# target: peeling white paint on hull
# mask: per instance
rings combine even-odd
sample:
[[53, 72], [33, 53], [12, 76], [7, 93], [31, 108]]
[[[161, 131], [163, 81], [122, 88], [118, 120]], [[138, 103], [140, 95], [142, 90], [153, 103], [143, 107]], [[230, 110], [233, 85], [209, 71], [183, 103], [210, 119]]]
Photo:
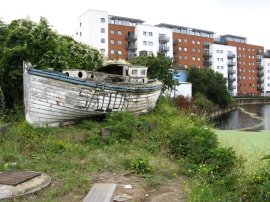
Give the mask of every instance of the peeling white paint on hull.
[[69, 124], [78, 119], [81, 119], [95, 115], [101, 115], [107, 113], [121, 111], [129, 111], [135, 113], [141, 113], [146, 112], [155, 107], [156, 102], [160, 94], [162, 87], [162, 83], [156, 80], [142, 84], [110, 83], [100, 82], [70, 77], [65, 74], [49, 71], [35, 70], [30, 63], [24, 61], [24, 73], [23, 77], [24, 81], [24, 98], [26, 121], [29, 123], [39, 127], [51, 127]]

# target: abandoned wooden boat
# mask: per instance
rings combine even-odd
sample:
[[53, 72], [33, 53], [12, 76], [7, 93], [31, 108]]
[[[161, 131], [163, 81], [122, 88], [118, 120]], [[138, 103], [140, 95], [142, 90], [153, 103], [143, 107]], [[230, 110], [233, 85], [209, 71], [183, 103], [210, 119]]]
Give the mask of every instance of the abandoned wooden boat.
[[24, 89], [24, 100], [26, 121], [31, 124], [41, 127], [52, 127], [62, 125], [68, 125], [76, 120], [96, 115], [100, 115], [111, 112], [124, 111], [129, 111], [135, 113], [140, 113], [147, 112], [154, 107], [159, 96], [163, 85], [159, 80], [147, 80], [147, 67], [130, 65], [110, 65], [102, 67], [96, 72], [74, 69], [67, 70], [62, 72], [49, 71], [35, 69], [30, 62], [23, 62], [24, 71], [23, 75]]

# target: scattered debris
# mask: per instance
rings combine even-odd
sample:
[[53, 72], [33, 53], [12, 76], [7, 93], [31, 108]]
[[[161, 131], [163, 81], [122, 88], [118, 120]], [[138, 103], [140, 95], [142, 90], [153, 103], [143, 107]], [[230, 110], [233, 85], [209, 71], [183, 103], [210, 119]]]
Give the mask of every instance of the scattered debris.
[[132, 189], [132, 186], [130, 185], [123, 185], [123, 188], [128, 189]]
[[114, 201], [117, 202], [123, 202], [134, 198], [134, 197], [127, 194], [120, 194], [122, 195], [118, 195], [114, 197]]
[[112, 134], [112, 130], [109, 128], [102, 128], [101, 131], [101, 137], [104, 138], [105, 138], [111, 135]]

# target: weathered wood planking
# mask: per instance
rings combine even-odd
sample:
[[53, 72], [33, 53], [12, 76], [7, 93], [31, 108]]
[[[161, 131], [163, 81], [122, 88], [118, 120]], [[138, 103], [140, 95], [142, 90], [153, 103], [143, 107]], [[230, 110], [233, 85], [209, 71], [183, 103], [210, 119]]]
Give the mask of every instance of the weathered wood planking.
[[30, 63], [24, 63], [24, 101], [25, 105], [26, 121], [37, 126], [57, 126], [78, 119], [84, 118], [95, 115], [100, 115], [111, 112], [124, 111], [128, 111], [136, 113], [141, 113], [146, 112], [155, 107], [156, 102], [160, 94], [162, 83], [156, 80], [142, 84], [118, 83], [97, 83], [88, 81], [81, 79], [70, 77], [64, 74], [53, 72], [38, 70], [33, 69]]
[[109, 184], [95, 183], [87, 195], [84, 199], [83, 202], [112, 202], [113, 200], [113, 196], [116, 188], [116, 184]]

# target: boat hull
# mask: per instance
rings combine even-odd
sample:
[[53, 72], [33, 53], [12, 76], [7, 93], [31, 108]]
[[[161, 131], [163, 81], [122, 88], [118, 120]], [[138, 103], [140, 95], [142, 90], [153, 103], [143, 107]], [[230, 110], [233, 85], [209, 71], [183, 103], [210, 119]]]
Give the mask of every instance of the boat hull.
[[52, 72], [52, 73], [40, 70], [36, 70], [30, 67], [29, 63], [24, 63], [24, 98], [26, 121], [29, 123], [39, 127], [55, 127], [69, 124], [77, 120], [89, 117], [113, 112], [124, 111], [128, 111], [139, 114], [146, 112], [154, 108], [162, 87], [162, 83], [158, 81], [148, 85], [122, 85], [91, 82], [85, 81], [81, 79], [77, 79], [69, 78], [62, 74]]

